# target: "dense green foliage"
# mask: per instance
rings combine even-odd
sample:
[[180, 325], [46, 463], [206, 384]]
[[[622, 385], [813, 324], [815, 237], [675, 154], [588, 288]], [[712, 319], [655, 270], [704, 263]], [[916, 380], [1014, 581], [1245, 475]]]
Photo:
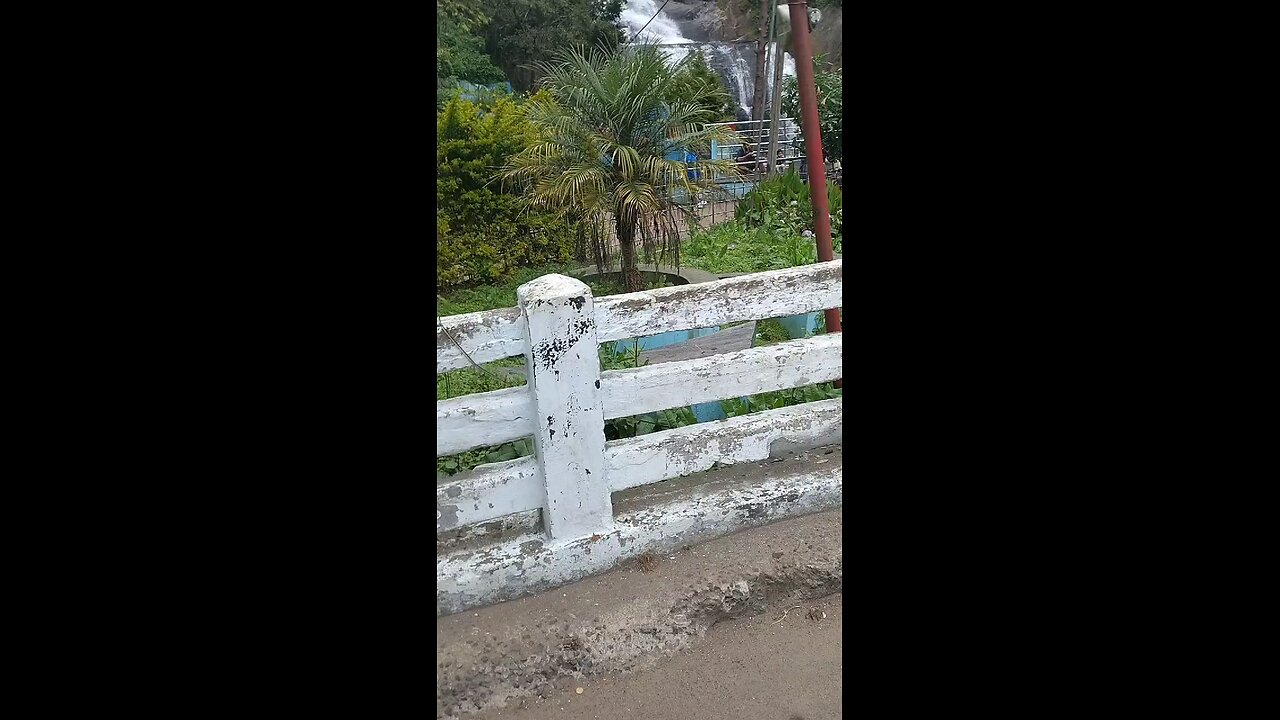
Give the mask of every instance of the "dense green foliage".
[[511, 80], [517, 90], [529, 90], [536, 83], [537, 74], [529, 65], [550, 59], [562, 47], [601, 45], [612, 48], [624, 40], [617, 22], [623, 5], [620, 0], [437, 0], [437, 111], [456, 94], [460, 80], [483, 86]]
[[486, 107], [458, 99], [451, 100], [437, 117], [437, 290], [503, 279], [522, 266], [570, 262], [577, 237], [577, 226], [555, 213], [529, 212], [519, 195], [491, 182], [496, 168], [540, 139], [536, 130], [525, 120], [515, 100], [501, 95]]
[[[732, 111], [732, 98], [721, 76], [711, 68], [701, 50], [695, 50], [685, 61], [682, 73], [678, 74], [673, 86], [673, 99], [688, 98], [698, 98], [699, 103], [707, 113], [708, 122], [732, 122], [737, 117]], [[699, 154], [709, 154], [709, 146], [705, 151], [700, 148], [694, 150]]]
[[478, 84], [501, 83], [506, 77], [485, 51], [482, 38], [470, 32], [465, 25], [451, 20], [441, 13], [437, 18], [437, 78], [463, 80]]
[[526, 117], [546, 140], [534, 144], [508, 160], [501, 177], [526, 189], [534, 207], [572, 212], [589, 226], [596, 263], [602, 267], [610, 261], [609, 225], [613, 225], [621, 252], [624, 280], [629, 291], [643, 287], [636, 265], [637, 247], [652, 255], [659, 247], [678, 251], [677, 217], [695, 218], [691, 203], [677, 201], [713, 187], [712, 177], [736, 173], [733, 163], [700, 159], [692, 169], [698, 174], [693, 179], [683, 159], [667, 160], [672, 151], [697, 147], [714, 139], [729, 141], [733, 135], [720, 127], [709, 128], [704, 125], [719, 118], [707, 106], [713, 99], [713, 89], [702, 83], [685, 82], [684, 62], [672, 65], [667, 55], [654, 45], [639, 45], [616, 51], [598, 48], [588, 53], [566, 49], [554, 63], [541, 65], [543, 91], [526, 102]]
[[612, 50], [624, 41], [624, 34], [619, 25], [619, 17], [623, 7], [623, 0], [477, 0], [489, 19], [483, 30], [485, 48], [495, 63], [504, 70], [517, 90], [532, 90], [541, 74], [537, 66], [553, 57], [564, 48], [601, 46]]
[[[824, 158], [839, 161], [842, 157], [842, 72], [838, 69], [831, 71], [821, 71], [821, 58], [815, 58], [815, 84], [817, 88], [820, 132], [821, 134]], [[801, 118], [797, 77], [789, 76], [783, 80], [781, 110], [786, 117]]]
[[482, 32], [490, 20], [483, 9], [462, 0], [437, 0], [437, 111], [441, 110], [449, 99], [457, 95], [456, 88], [460, 80], [482, 85], [505, 81], [505, 76], [486, 51]]
[[[816, 241], [813, 234], [813, 214], [808, 185], [802, 182], [792, 169], [785, 174], [768, 179], [739, 202], [734, 220], [705, 229], [694, 230], [682, 254], [684, 263], [713, 272], [755, 272], [811, 264], [817, 261]], [[829, 183], [828, 194], [834, 253], [842, 252], [842, 195], [839, 187]]]
[[[809, 185], [802, 181], [795, 169], [791, 168], [787, 172], [772, 177], [763, 182], [739, 203], [735, 212], [735, 219], [744, 220], [750, 225], [780, 225], [800, 231], [813, 228], [813, 212]], [[831, 183], [826, 183], [827, 194], [833, 243], [838, 243], [842, 232], [842, 191], [840, 187]]]

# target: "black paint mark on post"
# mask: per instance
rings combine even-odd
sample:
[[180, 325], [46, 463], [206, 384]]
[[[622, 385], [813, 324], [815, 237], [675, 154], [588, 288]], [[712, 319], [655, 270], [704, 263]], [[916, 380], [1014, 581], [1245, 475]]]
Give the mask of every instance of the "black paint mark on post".
[[576, 310], [581, 311], [581, 309], [585, 303], [585, 296], [578, 296], [578, 297], [569, 298], [569, 302], [574, 305]]
[[580, 339], [581, 334], [567, 339], [561, 338], [541, 342], [533, 351], [534, 358], [539, 360], [543, 368], [551, 370], [560, 358]]

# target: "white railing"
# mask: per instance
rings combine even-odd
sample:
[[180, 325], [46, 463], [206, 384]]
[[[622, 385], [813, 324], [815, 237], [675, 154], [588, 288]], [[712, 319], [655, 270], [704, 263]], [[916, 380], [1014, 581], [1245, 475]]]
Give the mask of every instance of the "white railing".
[[842, 334], [830, 334], [691, 360], [600, 372], [597, 345], [620, 339], [819, 311], [841, 306], [842, 260], [743, 276], [714, 282], [596, 298], [585, 283], [560, 275], [546, 275], [518, 288], [518, 308], [444, 317], [437, 331], [437, 373], [524, 354], [528, 385], [437, 402], [437, 457], [533, 436], [534, 456], [482, 466], [437, 484], [437, 533], [540, 508], [547, 539], [567, 541], [609, 532], [615, 526], [610, 493], [726, 465], [766, 459], [772, 443], [781, 440], [804, 444], [840, 435], [842, 399], [814, 402], [606, 442], [605, 420], [826, 382], [841, 378]]

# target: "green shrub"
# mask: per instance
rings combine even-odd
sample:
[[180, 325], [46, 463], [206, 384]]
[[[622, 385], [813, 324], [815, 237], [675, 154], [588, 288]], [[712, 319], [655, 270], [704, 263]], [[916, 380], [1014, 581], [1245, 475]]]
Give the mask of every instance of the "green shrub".
[[[510, 215], [504, 216], [499, 213], [483, 230], [437, 236], [437, 291], [444, 291], [455, 288], [498, 281], [508, 277], [523, 266], [568, 262], [572, 260], [575, 228], [551, 215], [535, 214], [520, 216], [518, 210], [512, 210]], [[513, 200], [511, 196], [494, 196]]]
[[458, 79], [480, 84], [498, 83], [506, 79], [503, 73], [486, 53], [483, 38], [480, 34], [489, 21], [488, 17], [476, 8], [465, 8], [461, 7], [451, 10], [437, 5], [437, 78], [442, 79]]
[[559, 214], [527, 211], [521, 197], [492, 182], [493, 172], [509, 158], [538, 140], [538, 135], [522, 115], [515, 99], [502, 94], [483, 104], [453, 98], [437, 116], [437, 291], [501, 280], [522, 267], [552, 263], [565, 263], [572, 259], [579, 228]]
[[[785, 223], [800, 230], [813, 228], [813, 213], [810, 195], [810, 186], [802, 181], [793, 167], [785, 173], [767, 179], [745, 196], [736, 209], [735, 218], [755, 224]], [[838, 243], [842, 232], [842, 189], [831, 182], [826, 185], [833, 243]]]
[[[804, 183], [794, 169], [789, 169], [786, 173], [764, 180], [738, 204], [734, 218], [743, 221], [748, 226], [761, 226], [772, 229], [782, 227], [802, 234], [804, 230], [814, 231], [813, 211], [810, 195], [810, 186]], [[838, 186], [829, 182], [826, 186], [834, 253], [842, 254], [842, 189]]]
[[[784, 174], [768, 179], [739, 202], [734, 220], [705, 229], [694, 229], [682, 254], [682, 260], [687, 264], [713, 272], [755, 272], [811, 264], [818, 261], [809, 186], [802, 182], [793, 169]], [[833, 250], [839, 255], [842, 250], [842, 195], [839, 187], [828, 184], [828, 198], [831, 217]]]

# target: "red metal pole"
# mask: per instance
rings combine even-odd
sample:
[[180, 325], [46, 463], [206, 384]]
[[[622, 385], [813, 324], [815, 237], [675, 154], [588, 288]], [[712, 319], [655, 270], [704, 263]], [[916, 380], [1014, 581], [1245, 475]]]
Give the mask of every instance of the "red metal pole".
[[[810, 40], [807, 0], [790, 0], [788, 4], [794, 45], [800, 103], [802, 111], [801, 125], [805, 143], [811, 199], [813, 208], [818, 260], [829, 261], [834, 259], [821, 137], [812, 48]], [[841, 332], [841, 326], [839, 309], [825, 309], [826, 333]], [[835, 386], [840, 388], [841, 384], [837, 379]]]

